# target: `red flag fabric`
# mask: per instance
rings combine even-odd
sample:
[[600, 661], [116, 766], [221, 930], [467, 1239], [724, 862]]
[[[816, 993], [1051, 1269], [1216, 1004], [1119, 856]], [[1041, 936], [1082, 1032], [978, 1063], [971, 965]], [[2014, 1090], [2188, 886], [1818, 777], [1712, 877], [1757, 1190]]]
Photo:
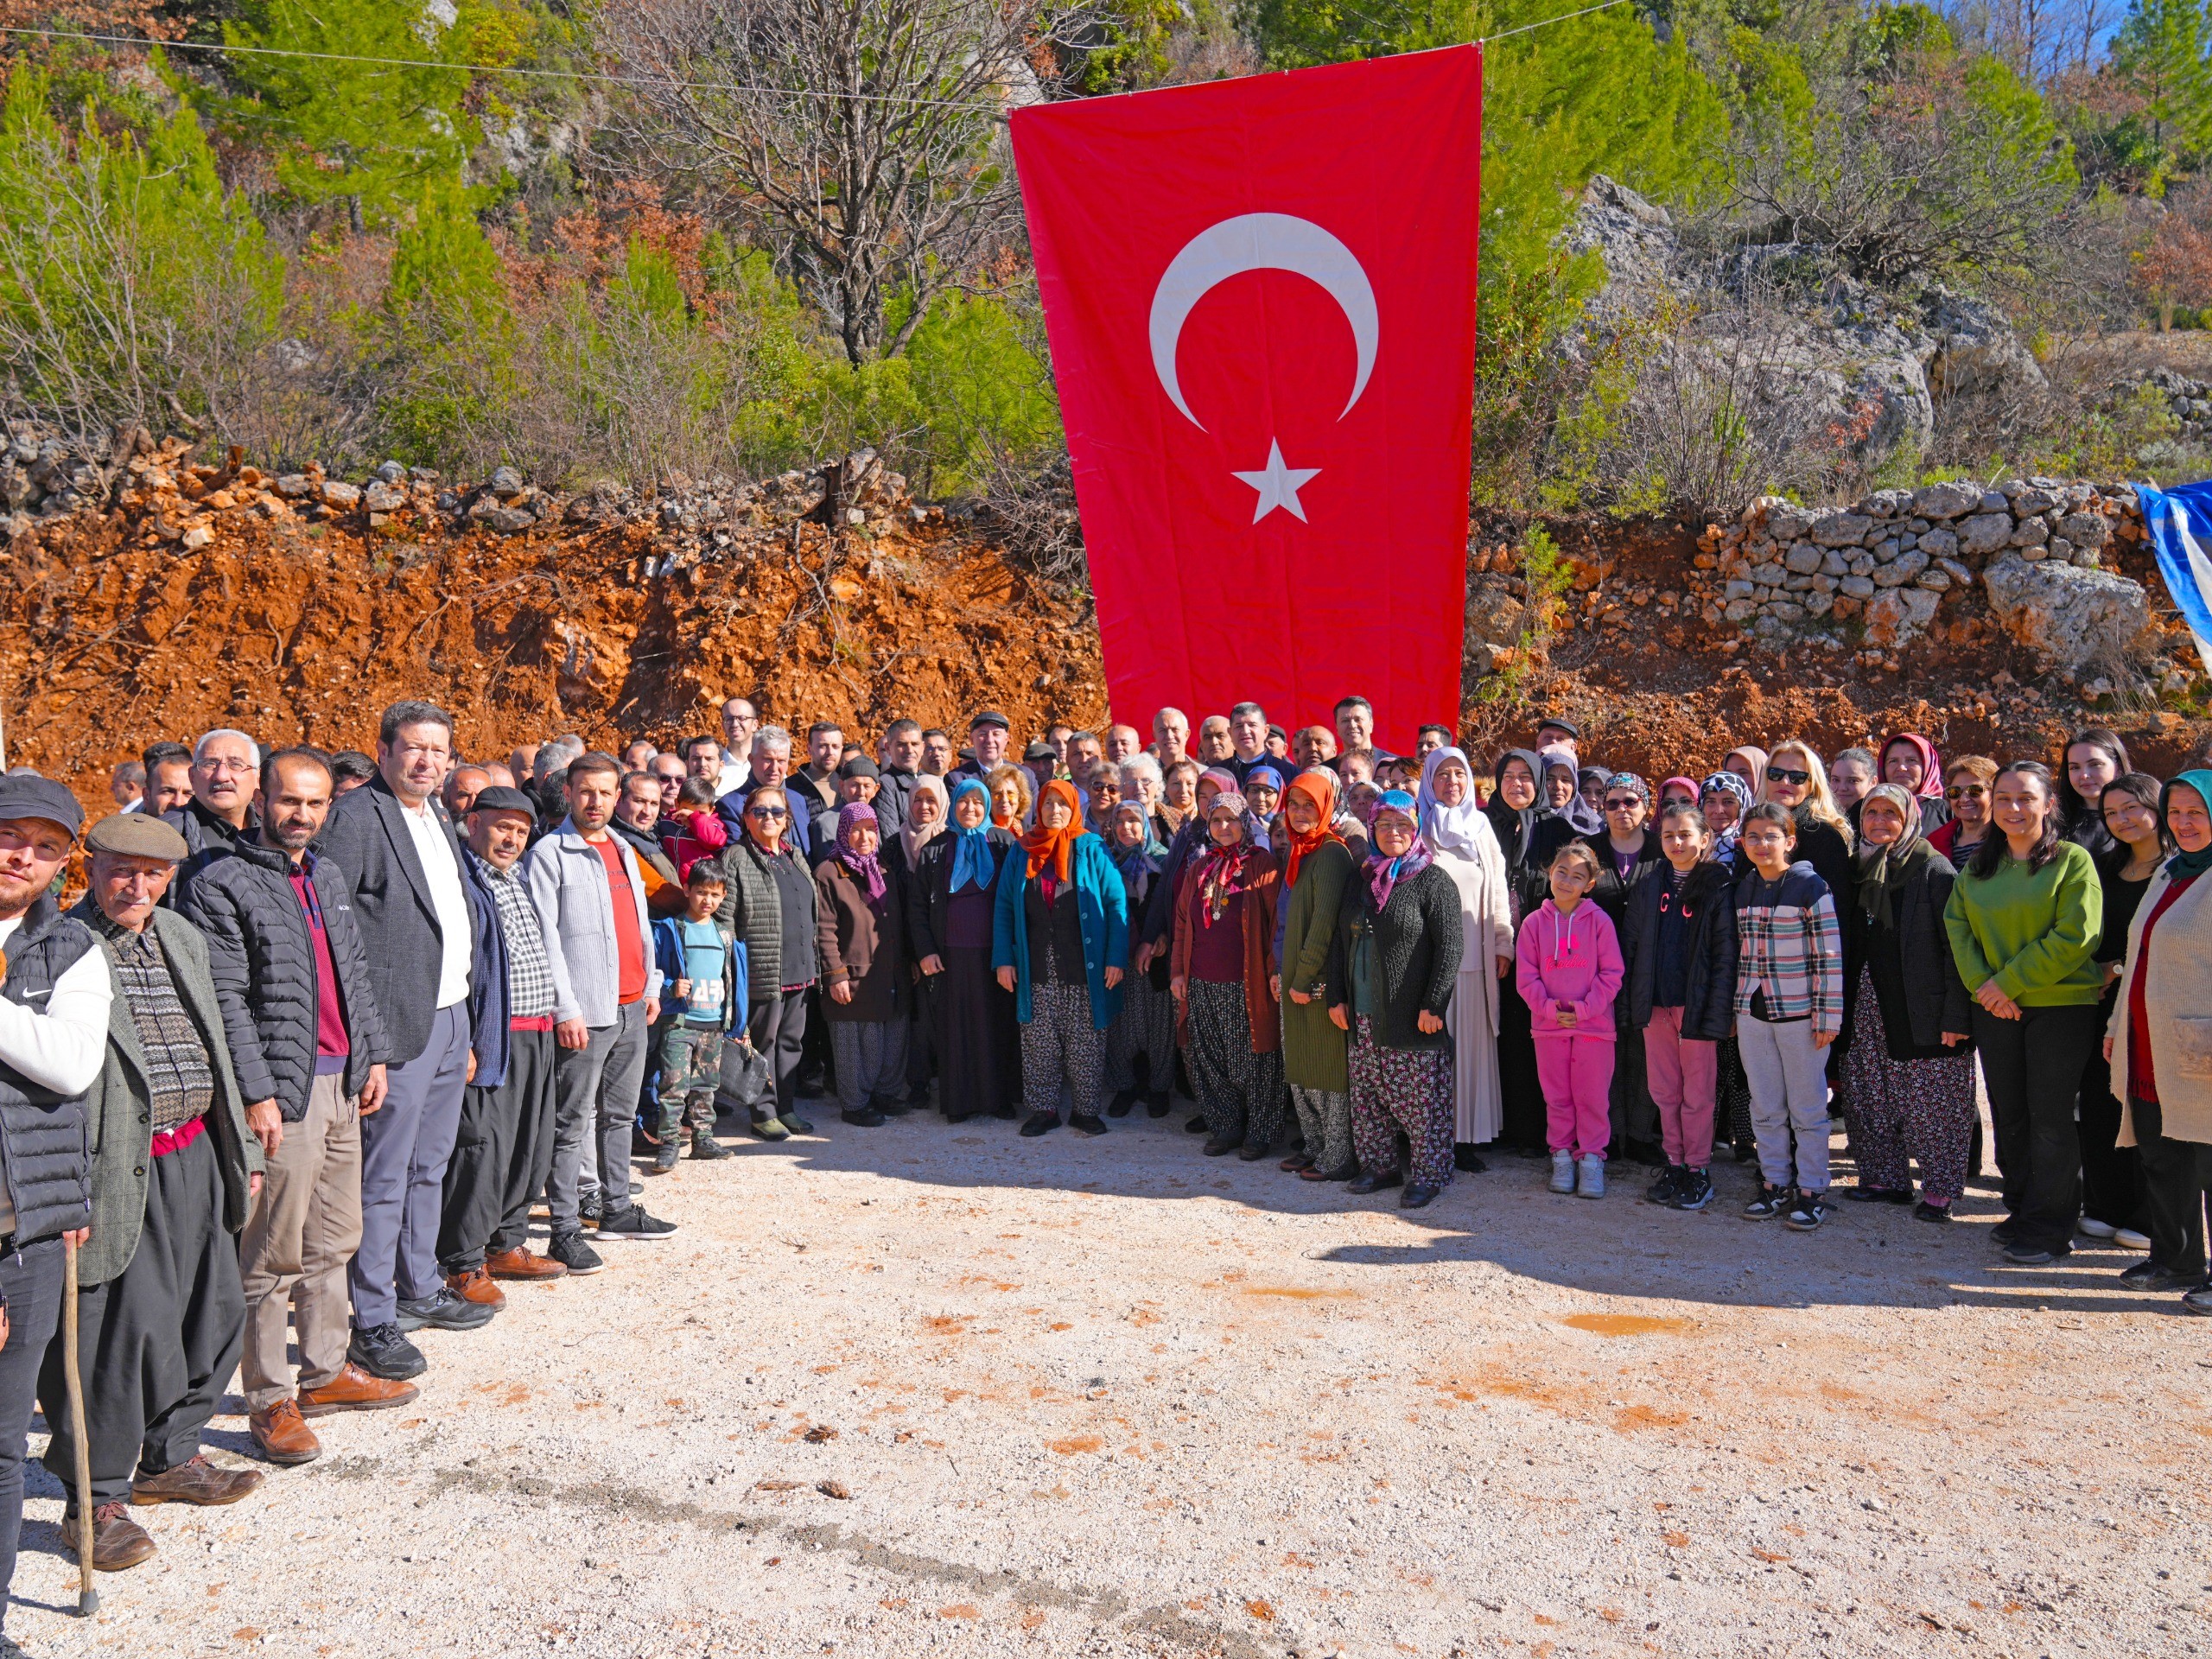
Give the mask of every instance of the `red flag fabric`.
[[1251, 697], [1285, 726], [1329, 722], [1337, 699], [1357, 692], [1374, 702], [1378, 744], [1408, 751], [1420, 722], [1459, 725], [1478, 210], [1481, 51], [1471, 45], [1370, 61], [1021, 109], [1011, 128], [1084, 526], [1114, 717], [1141, 727], [1169, 702], [1198, 719]]

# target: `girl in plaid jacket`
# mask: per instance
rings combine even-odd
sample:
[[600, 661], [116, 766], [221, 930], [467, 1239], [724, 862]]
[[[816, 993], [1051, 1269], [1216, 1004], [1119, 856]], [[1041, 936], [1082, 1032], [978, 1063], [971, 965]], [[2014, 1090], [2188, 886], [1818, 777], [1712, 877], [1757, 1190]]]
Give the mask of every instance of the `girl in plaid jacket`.
[[1755, 1219], [1780, 1215], [1796, 1230], [1815, 1230], [1827, 1215], [1828, 1160], [1827, 1089], [1825, 1074], [1827, 1049], [1841, 1029], [1843, 1009], [1842, 938], [1829, 887], [1808, 862], [1792, 861], [1796, 824], [1787, 808], [1763, 803], [1745, 813], [1740, 842], [1745, 863], [1734, 898], [1739, 943], [1735, 1008], [1739, 1050], [1751, 1091], [1751, 1113], [1762, 1173], [1762, 1188], [1745, 1212]]

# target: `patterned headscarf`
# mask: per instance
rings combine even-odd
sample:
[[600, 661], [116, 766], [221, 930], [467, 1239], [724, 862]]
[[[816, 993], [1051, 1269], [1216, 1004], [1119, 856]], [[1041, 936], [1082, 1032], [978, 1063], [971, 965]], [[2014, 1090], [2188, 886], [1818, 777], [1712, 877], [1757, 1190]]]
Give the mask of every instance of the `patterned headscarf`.
[[1700, 810], [1707, 797], [1717, 792], [1728, 794], [1737, 802], [1737, 821], [1719, 835], [1715, 843], [1716, 855], [1726, 854], [1735, 845], [1740, 836], [1745, 814], [1753, 803], [1752, 791], [1741, 777], [1732, 772], [1723, 771], [1707, 775], [1698, 795]]
[[855, 828], [862, 824], [876, 829], [880, 836], [880, 823], [872, 804], [857, 801], [846, 804], [838, 815], [836, 831], [839, 858], [854, 874], [863, 880], [870, 906], [880, 908], [888, 888], [879, 853], [862, 855], [854, 849], [849, 838]]
[[[1251, 832], [1254, 820], [1249, 804], [1239, 790], [1228, 789], [1217, 795], [1208, 805], [1202, 827], [1206, 846], [1197, 877], [1201, 925], [1210, 927], [1225, 913], [1230, 899], [1251, 887], [1253, 868], [1263, 851], [1253, 842]], [[1215, 814], [1225, 810], [1234, 811], [1244, 833], [1236, 845], [1225, 849], [1211, 840], [1211, 825]]]
[[1398, 882], [1419, 874], [1433, 863], [1433, 853], [1421, 832], [1419, 816], [1413, 795], [1395, 789], [1380, 795], [1369, 818], [1370, 829], [1387, 812], [1403, 816], [1414, 831], [1412, 844], [1406, 852], [1393, 858], [1373, 849], [1372, 840], [1367, 863], [1370, 889], [1377, 912], [1382, 910]]

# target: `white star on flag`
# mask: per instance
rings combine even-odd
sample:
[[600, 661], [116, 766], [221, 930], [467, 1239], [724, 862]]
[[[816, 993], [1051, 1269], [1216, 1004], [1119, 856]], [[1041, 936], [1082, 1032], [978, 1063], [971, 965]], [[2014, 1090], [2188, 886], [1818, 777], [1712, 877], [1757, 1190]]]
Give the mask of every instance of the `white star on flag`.
[[1232, 475], [1259, 492], [1252, 523], [1256, 524], [1277, 507], [1286, 509], [1303, 523], [1306, 519], [1296, 492], [1319, 474], [1319, 468], [1293, 468], [1286, 466], [1278, 442], [1271, 439], [1270, 451], [1266, 468], [1257, 471], [1236, 471]]

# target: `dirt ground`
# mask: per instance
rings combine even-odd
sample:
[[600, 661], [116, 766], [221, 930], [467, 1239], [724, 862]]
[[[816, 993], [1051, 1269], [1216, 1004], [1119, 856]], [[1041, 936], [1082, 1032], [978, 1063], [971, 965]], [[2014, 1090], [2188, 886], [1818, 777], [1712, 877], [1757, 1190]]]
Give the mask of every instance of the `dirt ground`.
[[[1031, 1655], [2190, 1655], [2212, 1648], [2212, 1324], [2119, 1286], [2122, 1254], [2091, 1248], [2047, 1270], [2005, 1268], [1986, 1240], [1993, 1195], [1977, 1187], [1948, 1230], [1889, 1207], [1847, 1205], [1812, 1237], [1738, 1217], [1752, 1173], [1720, 1164], [1721, 1203], [1691, 1217], [1641, 1204], [1642, 1173], [1621, 1166], [1603, 1204], [1548, 1195], [1540, 1164], [1505, 1157], [1418, 1215], [1198, 1150], [1174, 1116], [1122, 1120], [1104, 1140], [1018, 1140], [1013, 1123], [917, 1119], [794, 1141], [652, 1183], [650, 1201], [683, 1226], [665, 1245], [611, 1245], [604, 1274], [511, 1291], [511, 1307], [481, 1333], [424, 1333], [433, 1367], [414, 1408], [321, 1422], [327, 1453], [229, 1510], [140, 1510], [161, 1550], [145, 1567], [105, 1579], [97, 1621], [78, 1624], [55, 1484], [35, 1467], [10, 1632], [31, 1654], [382, 1656]], [[221, 1415], [210, 1439], [218, 1462], [247, 1451], [243, 1417]]]

